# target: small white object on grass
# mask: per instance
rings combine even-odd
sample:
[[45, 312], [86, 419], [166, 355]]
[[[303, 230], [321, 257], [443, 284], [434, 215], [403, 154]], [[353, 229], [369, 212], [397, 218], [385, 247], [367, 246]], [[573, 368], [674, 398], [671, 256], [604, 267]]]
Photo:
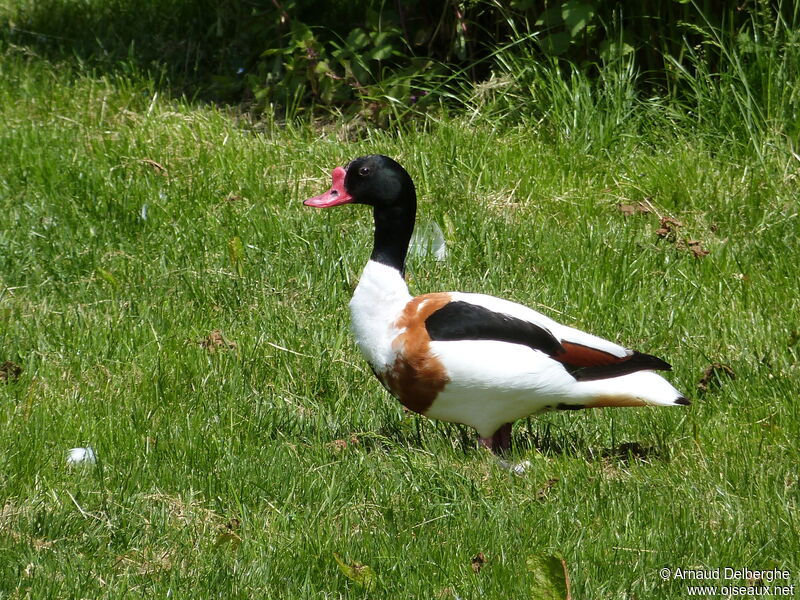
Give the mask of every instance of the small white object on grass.
[[518, 463], [515, 463], [498, 458], [496, 463], [502, 468], [508, 470], [514, 474], [521, 475], [525, 473], [532, 465], [531, 461], [527, 460], [522, 461]]
[[92, 465], [96, 464], [96, 456], [93, 449], [89, 446], [85, 447], [79, 447], [73, 448], [68, 451], [67, 464], [70, 465], [76, 465], [85, 464]]
[[418, 223], [414, 230], [410, 243], [410, 254], [418, 256], [431, 256], [437, 261], [444, 261], [447, 257], [447, 251], [445, 239], [442, 230], [435, 221]]

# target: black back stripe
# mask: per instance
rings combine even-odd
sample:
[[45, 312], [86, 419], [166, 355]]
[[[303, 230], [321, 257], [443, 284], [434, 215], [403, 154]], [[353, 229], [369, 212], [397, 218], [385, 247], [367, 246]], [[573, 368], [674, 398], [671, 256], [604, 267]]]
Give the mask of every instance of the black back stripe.
[[562, 363], [569, 373], [579, 381], [597, 380], [616, 377], [644, 370], [671, 370], [671, 365], [657, 357], [635, 351], [631, 356], [610, 364], [593, 366], [577, 367]]
[[493, 311], [484, 307], [463, 301], [452, 301], [426, 318], [425, 325], [430, 339], [436, 341], [481, 340], [492, 340], [524, 345], [552, 356], [565, 351], [558, 339], [548, 330], [528, 321]]

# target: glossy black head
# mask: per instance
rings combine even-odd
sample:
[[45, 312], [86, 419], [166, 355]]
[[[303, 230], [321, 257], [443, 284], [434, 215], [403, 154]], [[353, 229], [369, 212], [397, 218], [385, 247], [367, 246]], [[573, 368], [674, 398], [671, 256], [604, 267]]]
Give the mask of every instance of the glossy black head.
[[371, 259], [396, 268], [402, 273], [409, 242], [413, 231], [416, 212], [416, 196], [414, 184], [409, 174], [399, 163], [384, 155], [371, 155], [354, 159], [345, 168], [337, 167], [332, 171], [332, 186], [326, 193], [305, 200], [305, 205], [322, 208], [351, 203], [372, 205], [375, 221], [375, 245]]
[[354, 159], [345, 168], [337, 167], [332, 171], [332, 187], [323, 194], [307, 199], [304, 203], [309, 206], [324, 208], [350, 203], [364, 204], [376, 207], [391, 207], [405, 204], [415, 208], [416, 200], [414, 185], [412, 179], [402, 166], [389, 157], [381, 155], [372, 155]]
[[347, 165], [344, 186], [348, 194], [352, 195], [354, 203], [365, 204], [376, 207], [390, 207], [411, 202], [415, 203], [415, 189], [412, 179], [401, 165], [389, 157], [382, 155], [372, 155], [354, 159]]

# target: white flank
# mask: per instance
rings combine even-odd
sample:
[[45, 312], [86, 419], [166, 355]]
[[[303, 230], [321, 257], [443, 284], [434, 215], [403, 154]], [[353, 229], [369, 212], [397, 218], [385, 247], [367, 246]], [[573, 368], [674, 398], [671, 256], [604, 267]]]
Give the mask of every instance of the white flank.
[[444, 365], [451, 380], [425, 415], [431, 418], [466, 424], [476, 429], [481, 437], [489, 437], [503, 424], [555, 408], [560, 404], [582, 405], [604, 396], [626, 396], [640, 399], [644, 404], [659, 405], [673, 405], [681, 395], [674, 387], [657, 374], [645, 371], [608, 379], [578, 382], [558, 363], [542, 352], [521, 345], [495, 341], [480, 341], [463, 340], [455, 342], [431, 342], [431, 349]]
[[437, 397], [426, 416], [447, 421], [463, 423], [476, 429], [481, 437], [489, 437], [503, 424], [555, 407], [558, 403], [567, 401], [574, 393], [575, 380], [560, 364], [541, 352], [522, 345], [490, 340], [462, 340], [451, 342], [432, 341], [431, 350], [444, 365], [451, 381]]

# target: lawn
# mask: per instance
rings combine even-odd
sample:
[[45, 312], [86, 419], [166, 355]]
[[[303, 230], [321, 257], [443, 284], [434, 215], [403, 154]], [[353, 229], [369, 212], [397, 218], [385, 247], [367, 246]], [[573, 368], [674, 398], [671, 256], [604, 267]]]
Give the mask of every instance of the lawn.
[[[7, 45], [0, 48], [0, 481], [0, 598], [538, 598], [547, 597], [537, 565], [563, 557], [574, 599], [686, 598], [695, 581], [661, 577], [661, 569], [783, 569], [791, 574], [770, 584], [792, 586], [800, 575], [798, 452], [800, 320], [797, 180], [800, 162], [786, 147], [757, 148], [665, 126], [599, 143], [525, 121], [501, 127], [473, 115], [439, 115], [387, 131], [329, 122], [289, 126], [171, 97], [144, 75], [90, 72]], [[530, 305], [560, 320], [667, 359], [675, 368], [668, 378], [694, 402], [688, 407], [550, 413], [516, 425], [512, 458], [533, 463], [523, 476], [501, 469], [468, 430], [406, 414], [373, 377], [349, 336], [347, 302], [371, 247], [371, 218], [363, 206], [313, 212], [301, 201], [328, 188], [331, 168], [373, 151], [396, 157], [415, 178], [421, 202], [418, 222], [439, 224], [447, 241], [447, 260], [414, 254], [408, 280], [414, 293], [456, 289], [494, 294]], [[97, 464], [67, 465], [68, 449], [90, 446]], [[711, 585], [748, 585], [744, 575]]]

